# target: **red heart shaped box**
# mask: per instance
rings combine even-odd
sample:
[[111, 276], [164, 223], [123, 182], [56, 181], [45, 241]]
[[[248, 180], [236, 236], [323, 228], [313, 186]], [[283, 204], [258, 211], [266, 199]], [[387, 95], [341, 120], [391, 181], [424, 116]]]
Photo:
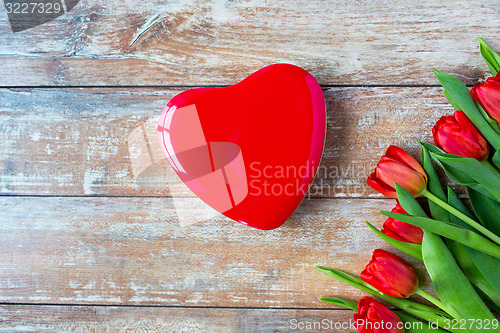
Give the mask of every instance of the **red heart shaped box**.
[[325, 140], [326, 120], [325, 102], [320, 85], [308, 72], [296, 66], [287, 64], [274, 64], [259, 70], [236, 85], [220, 88], [202, 88], [185, 91], [174, 97], [163, 110], [159, 120], [158, 133], [160, 145], [170, 164], [182, 181], [201, 199], [213, 208], [231, 219], [256, 228], [268, 230], [281, 226], [293, 212], [304, 197], [313, 179], [320, 161]]

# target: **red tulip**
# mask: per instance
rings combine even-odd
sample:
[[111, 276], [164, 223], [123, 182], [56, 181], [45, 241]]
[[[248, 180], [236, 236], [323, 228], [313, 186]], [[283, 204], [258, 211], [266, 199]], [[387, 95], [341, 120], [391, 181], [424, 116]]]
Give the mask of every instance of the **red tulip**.
[[404, 333], [404, 325], [401, 319], [396, 314], [386, 307], [372, 298], [370, 297], [363, 297], [358, 303], [358, 313], [354, 313], [354, 323], [359, 333]]
[[483, 136], [474, 125], [467, 117], [463, 111], [456, 111], [454, 116], [444, 116], [439, 119], [433, 128], [432, 132], [436, 145], [448, 153], [468, 158], [474, 158], [480, 161], [487, 159], [489, 154], [489, 147], [487, 142]]
[[[388, 218], [385, 222], [381, 231], [381, 232], [390, 237], [404, 242], [419, 244], [422, 244], [423, 233], [422, 229], [416, 226], [397, 220], [393, 218]], [[396, 213], [408, 214], [401, 206], [398, 202], [395, 208], [393, 208], [391, 212]]]
[[414, 197], [418, 197], [426, 190], [427, 180], [427, 175], [420, 165], [412, 156], [402, 149], [396, 146], [391, 145], [387, 150], [385, 154], [380, 160], [376, 167], [375, 172], [370, 175], [367, 180], [367, 184], [384, 195], [395, 198], [397, 197], [394, 185], [396, 183], [408, 190]]
[[488, 78], [486, 82], [476, 84], [471, 90], [471, 94], [474, 100], [480, 104], [491, 119], [495, 120], [500, 127], [500, 78], [498, 73], [497, 76]]
[[398, 256], [384, 250], [376, 249], [373, 253], [372, 259], [361, 273], [361, 279], [365, 282], [371, 285], [383, 293], [390, 296], [404, 298], [410, 297], [418, 289], [418, 278], [414, 269], [404, 260]]

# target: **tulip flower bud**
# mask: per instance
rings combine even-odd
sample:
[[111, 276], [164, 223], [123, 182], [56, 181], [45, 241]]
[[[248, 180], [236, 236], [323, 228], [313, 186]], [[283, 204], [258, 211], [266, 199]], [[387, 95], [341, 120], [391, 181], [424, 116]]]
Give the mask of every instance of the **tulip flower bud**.
[[480, 161], [483, 161], [488, 158], [489, 152], [489, 147], [487, 141], [462, 111], [456, 111], [454, 116], [444, 116], [439, 119], [433, 128], [432, 132], [436, 145], [448, 153], [468, 158], [474, 158]]
[[[423, 233], [422, 229], [418, 227], [405, 222], [400, 221], [393, 218], [388, 218], [385, 222], [381, 231], [381, 232], [390, 237], [404, 242], [419, 244], [422, 244]], [[408, 214], [401, 206], [398, 202], [395, 208], [393, 208], [391, 212], [396, 213]]]
[[387, 150], [385, 154], [380, 160], [374, 172], [367, 178], [367, 184], [371, 187], [383, 194], [390, 197], [397, 198], [396, 191], [394, 187], [395, 182], [410, 192], [414, 197], [418, 197], [426, 190], [427, 182], [427, 175], [421, 166], [412, 156], [402, 149], [396, 146], [391, 145]]
[[500, 127], [500, 78], [498, 73], [497, 76], [488, 78], [486, 82], [477, 84], [472, 88], [471, 93], [473, 99], [481, 105], [490, 118], [496, 121]]
[[354, 313], [354, 324], [359, 333], [404, 333], [404, 326], [402, 321], [396, 314], [386, 307], [372, 298], [370, 297], [363, 297], [358, 303], [358, 313]]
[[373, 252], [372, 259], [361, 273], [360, 276], [363, 281], [371, 285], [383, 293], [390, 296], [402, 298], [409, 298], [418, 288], [418, 278], [414, 269], [404, 260], [398, 256], [381, 249], [377, 249]]

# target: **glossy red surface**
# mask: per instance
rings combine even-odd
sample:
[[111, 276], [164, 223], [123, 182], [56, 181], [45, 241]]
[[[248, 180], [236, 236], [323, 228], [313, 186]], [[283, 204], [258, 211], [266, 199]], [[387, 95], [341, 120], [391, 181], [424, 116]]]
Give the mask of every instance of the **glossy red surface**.
[[284, 64], [276, 64], [261, 69], [236, 85], [222, 88], [202, 88], [185, 91], [173, 98], [164, 109], [159, 119], [158, 134], [161, 147], [170, 164], [180, 178], [197, 196], [219, 212], [236, 221], [260, 229], [273, 229], [285, 222], [302, 200], [312, 181], [321, 158], [325, 138], [326, 114], [323, 93], [318, 83], [308, 72], [296, 66]]

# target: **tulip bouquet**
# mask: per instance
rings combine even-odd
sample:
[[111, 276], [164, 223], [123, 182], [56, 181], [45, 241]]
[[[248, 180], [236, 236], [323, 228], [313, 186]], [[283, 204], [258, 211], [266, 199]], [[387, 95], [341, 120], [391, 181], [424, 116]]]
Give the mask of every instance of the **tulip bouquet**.
[[[371, 260], [358, 278], [339, 270], [319, 267], [320, 271], [375, 296], [399, 309], [392, 311], [371, 297], [364, 297], [357, 303], [334, 297], [324, 298], [320, 300], [355, 310], [354, 323], [359, 332], [500, 332], [499, 322], [492, 312], [500, 313], [500, 82], [500, 56], [479, 38], [481, 54], [494, 75], [470, 90], [457, 78], [439, 71], [433, 70], [444, 89], [444, 94], [456, 111], [454, 115], [441, 117], [432, 130], [435, 145], [421, 142], [421, 164], [400, 147], [390, 146], [367, 181], [368, 185], [385, 195], [397, 199], [397, 205], [391, 212], [379, 211], [388, 217], [381, 230], [366, 222], [373, 231], [391, 246], [423, 262], [438, 298], [419, 288], [418, 274], [406, 261], [394, 254], [377, 248]], [[465, 187], [472, 211], [465, 205], [451, 187], [443, 190], [434, 165], [442, 169], [450, 180]], [[431, 305], [419, 303], [410, 298], [414, 293], [426, 299]], [[424, 210], [416, 197], [427, 197], [428, 209]]]

